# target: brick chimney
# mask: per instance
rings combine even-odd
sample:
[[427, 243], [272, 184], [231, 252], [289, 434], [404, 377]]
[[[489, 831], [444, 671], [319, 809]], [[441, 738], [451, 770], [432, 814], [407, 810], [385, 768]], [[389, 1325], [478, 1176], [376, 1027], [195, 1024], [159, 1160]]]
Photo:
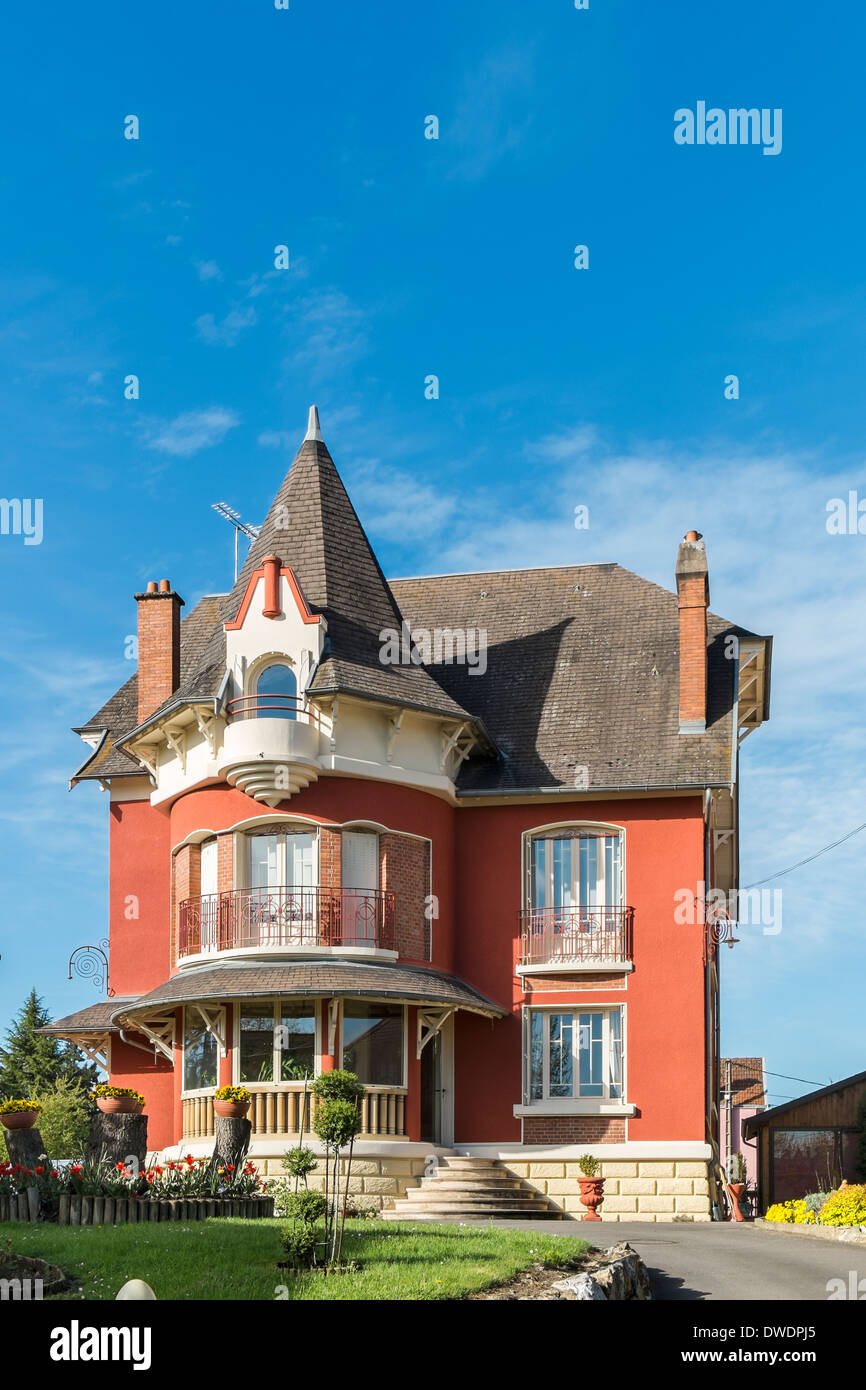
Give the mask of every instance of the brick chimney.
[[148, 583], [146, 592], [135, 594], [138, 610], [138, 722], [142, 724], [180, 685], [180, 611], [184, 601], [172, 590], [168, 580], [161, 580], [158, 586], [154, 580]]
[[703, 733], [706, 728], [707, 704], [707, 612], [709, 601], [708, 569], [705, 546], [701, 534], [690, 530], [679, 545], [676, 569], [679, 627], [679, 734]]

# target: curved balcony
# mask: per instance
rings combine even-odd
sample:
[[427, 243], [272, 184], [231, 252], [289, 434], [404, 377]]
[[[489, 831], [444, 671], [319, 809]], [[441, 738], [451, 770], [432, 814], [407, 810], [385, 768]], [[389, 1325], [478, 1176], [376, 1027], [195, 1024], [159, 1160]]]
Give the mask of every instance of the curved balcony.
[[219, 770], [230, 784], [270, 806], [276, 805], [318, 778], [321, 732], [319, 712], [307, 707], [302, 698], [277, 695], [258, 694], [236, 698], [228, 702], [225, 713], [227, 722], [219, 762]]
[[520, 951], [518, 974], [552, 971], [632, 970], [634, 908], [619, 906], [594, 906], [590, 907], [550, 907], [528, 909], [520, 914]]
[[321, 949], [339, 949], [343, 953], [395, 950], [395, 895], [390, 891], [298, 886], [281, 886], [262, 888], [240, 889], [185, 899], [179, 906], [177, 960], [229, 951], [270, 952], [288, 954]]

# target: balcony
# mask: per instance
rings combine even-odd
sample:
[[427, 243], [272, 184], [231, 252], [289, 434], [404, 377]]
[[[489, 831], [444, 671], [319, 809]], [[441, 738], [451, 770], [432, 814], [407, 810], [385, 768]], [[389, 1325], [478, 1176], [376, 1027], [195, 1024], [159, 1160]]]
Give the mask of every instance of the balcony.
[[281, 886], [235, 890], [190, 898], [179, 904], [177, 960], [229, 951], [295, 953], [326, 948], [346, 952], [395, 951], [395, 893], [387, 891], [298, 886]]
[[219, 770], [229, 783], [249, 795], [274, 807], [316, 780], [320, 769], [318, 758], [321, 740], [320, 715], [297, 697], [256, 695], [232, 699], [226, 707], [226, 726], [221, 754], [218, 759]]
[[605, 970], [631, 971], [633, 955], [633, 908], [617, 906], [593, 906], [595, 907], [533, 908], [520, 913], [520, 950], [518, 974], [538, 973], [542, 971], [559, 972]]

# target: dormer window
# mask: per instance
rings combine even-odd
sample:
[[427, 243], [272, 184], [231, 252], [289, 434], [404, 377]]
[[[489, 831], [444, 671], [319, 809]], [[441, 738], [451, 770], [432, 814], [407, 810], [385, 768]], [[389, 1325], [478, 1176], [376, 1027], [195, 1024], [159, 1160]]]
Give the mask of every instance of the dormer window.
[[297, 689], [297, 681], [294, 671], [289, 665], [282, 663], [268, 665], [258, 676], [256, 682], [256, 711], [259, 717], [286, 719], [296, 719], [298, 706]]

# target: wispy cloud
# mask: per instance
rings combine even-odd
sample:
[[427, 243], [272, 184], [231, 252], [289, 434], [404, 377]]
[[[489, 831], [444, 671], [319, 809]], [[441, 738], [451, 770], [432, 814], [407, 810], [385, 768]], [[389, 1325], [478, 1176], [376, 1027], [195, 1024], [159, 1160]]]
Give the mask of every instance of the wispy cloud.
[[440, 143], [446, 152], [450, 141], [456, 146], [457, 158], [451, 169], [451, 175], [472, 181], [482, 178], [502, 159], [518, 151], [524, 144], [532, 126], [534, 104], [537, 99], [534, 52], [531, 45], [519, 46], [507, 45], [492, 51], [464, 77], [451, 122], [443, 115]]
[[195, 259], [194, 264], [200, 281], [218, 280], [222, 280], [222, 273], [218, 264], [213, 260], [205, 260]]
[[289, 321], [288, 332], [294, 344], [288, 364], [294, 367], [302, 366], [315, 378], [327, 377], [361, 357], [367, 350], [367, 339], [364, 326], [365, 314], [342, 291], [331, 288], [307, 295], [299, 301]]
[[211, 407], [203, 410], [184, 412], [165, 424], [145, 424], [146, 448], [173, 456], [188, 457], [222, 442], [228, 432], [239, 424], [239, 418], [234, 411], [221, 407]]
[[236, 345], [242, 333], [257, 323], [257, 314], [253, 306], [242, 309], [232, 309], [222, 320], [217, 320], [214, 314], [208, 313], [200, 316], [196, 320], [196, 328], [199, 338], [209, 345], [231, 347]]

